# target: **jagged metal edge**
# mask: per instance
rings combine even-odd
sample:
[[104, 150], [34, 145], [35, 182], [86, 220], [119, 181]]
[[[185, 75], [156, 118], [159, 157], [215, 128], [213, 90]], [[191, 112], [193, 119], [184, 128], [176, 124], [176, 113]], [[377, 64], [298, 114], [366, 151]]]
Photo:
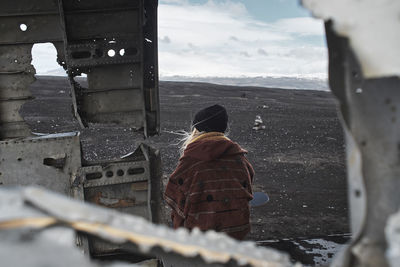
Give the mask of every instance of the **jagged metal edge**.
[[67, 224], [75, 229], [99, 236], [104, 239], [117, 243], [123, 243], [128, 242], [135, 243], [143, 252], [147, 252], [154, 247], [158, 246], [167, 252], [173, 252], [186, 257], [194, 257], [199, 255], [207, 262], [214, 262], [225, 263], [232, 259], [240, 265], [250, 264], [252, 266], [275, 267], [293, 266], [290, 261], [288, 255], [275, 250], [259, 247], [253, 242], [240, 242], [221, 234], [211, 231], [204, 233], [196, 229], [189, 233], [186, 229], [179, 229], [175, 231], [163, 225], [155, 225], [142, 218], [121, 213], [112, 210], [99, 207], [67, 198], [36, 187], [28, 187], [23, 189], [22, 194], [23, 198], [33, 206]]

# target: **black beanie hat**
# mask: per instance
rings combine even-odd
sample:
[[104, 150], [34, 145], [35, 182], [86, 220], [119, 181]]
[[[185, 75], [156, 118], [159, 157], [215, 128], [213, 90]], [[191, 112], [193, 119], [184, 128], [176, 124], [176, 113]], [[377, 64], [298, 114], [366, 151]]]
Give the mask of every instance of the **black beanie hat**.
[[192, 125], [198, 130], [202, 132], [220, 132], [224, 133], [227, 127], [228, 117], [226, 109], [224, 107], [217, 104], [203, 109], [197, 112], [194, 118]]

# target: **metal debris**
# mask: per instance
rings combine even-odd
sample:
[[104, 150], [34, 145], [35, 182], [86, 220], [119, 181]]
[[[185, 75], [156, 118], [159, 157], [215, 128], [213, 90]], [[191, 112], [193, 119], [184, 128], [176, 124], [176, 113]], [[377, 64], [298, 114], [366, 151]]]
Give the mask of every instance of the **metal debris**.
[[[80, 202], [37, 188], [30, 187], [18, 190], [12, 190], [0, 189], [0, 228], [1, 232], [5, 230], [40, 229], [51, 227], [61, 223], [67, 227], [89, 234], [97, 236], [103, 239], [116, 244], [127, 243], [135, 244], [140, 252], [168, 259], [178, 258], [183, 267], [190, 260], [196, 261], [199, 255], [204, 263], [215, 264], [225, 264], [229, 262], [234, 262], [234, 266], [246, 265], [271, 267], [292, 266], [288, 256], [275, 250], [257, 247], [254, 242], [238, 242], [222, 234], [211, 231], [203, 233], [196, 229], [190, 233], [185, 229], [179, 229], [175, 231], [165, 226], [157, 226], [141, 218]], [[161, 252], [158, 248], [162, 248]]]

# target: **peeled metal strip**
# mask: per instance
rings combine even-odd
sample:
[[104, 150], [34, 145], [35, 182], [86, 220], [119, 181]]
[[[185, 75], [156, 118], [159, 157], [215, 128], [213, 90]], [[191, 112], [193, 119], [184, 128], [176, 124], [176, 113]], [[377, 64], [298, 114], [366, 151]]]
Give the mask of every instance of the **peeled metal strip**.
[[232, 259], [237, 261], [238, 265], [244, 265], [249, 264], [252, 266], [275, 267], [292, 266], [289, 259], [288, 255], [269, 249], [258, 247], [252, 242], [238, 242], [224, 235], [211, 231], [203, 233], [195, 229], [190, 233], [185, 229], [180, 229], [175, 231], [164, 226], [156, 226], [143, 219], [114, 211], [90, 205], [76, 201], [36, 188], [26, 188], [24, 191], [24, 199], [37, 208], [55, 217], [60, 221], [69, 225], [73, 228], [77, 230], [92, 234], [115, 243], [123, 243], [128, 241], [137, 244], [143, 252], [147, 252], [156, 247], [160, 247], [167, 252], [173, 252], [185, 257], [193, 257], [200, 255], [207, 262], [213, 262], [226, 263]]
[[0, 229], [3, 230], [19, 228], [25, 227], [34, 228], [42, 228], [47, 227], [56, 223], [58, 219], [51, 217], [39, 217], [35, 218], [24, 218], [5, 221], [0, 222]]

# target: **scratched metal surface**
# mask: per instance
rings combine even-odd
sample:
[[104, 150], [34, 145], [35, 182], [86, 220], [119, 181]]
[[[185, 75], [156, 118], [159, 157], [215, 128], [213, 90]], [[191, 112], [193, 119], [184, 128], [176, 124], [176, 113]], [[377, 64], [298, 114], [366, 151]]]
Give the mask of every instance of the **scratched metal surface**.
[[[274, 267], [293, 266], [286, 254], [270, 249], [258, 247], [252, 242], [239, 242], [221, 234], [211, 231], [204, 233], [195, 230], [190, 233], [184, 229], [175, 231], [169, 228], [152, 224], [142, 218], [91, 205], [74, 200], [37, 188], [29, 187], [21, 190], [10, 190], [0, 187], [0, 232], [8, 230], [44, 228], [62, 222], [67, 227], [96, 236], [116, 244], [131, 244], [130, 251], [136, 251], [170, 260], [180, 264], [175, 266], [189, 266], [191, 261], [196, 266], [219, 266], [269, 266]], [[41, 218], [47, 221], [41, 225], [33, 223]]]

